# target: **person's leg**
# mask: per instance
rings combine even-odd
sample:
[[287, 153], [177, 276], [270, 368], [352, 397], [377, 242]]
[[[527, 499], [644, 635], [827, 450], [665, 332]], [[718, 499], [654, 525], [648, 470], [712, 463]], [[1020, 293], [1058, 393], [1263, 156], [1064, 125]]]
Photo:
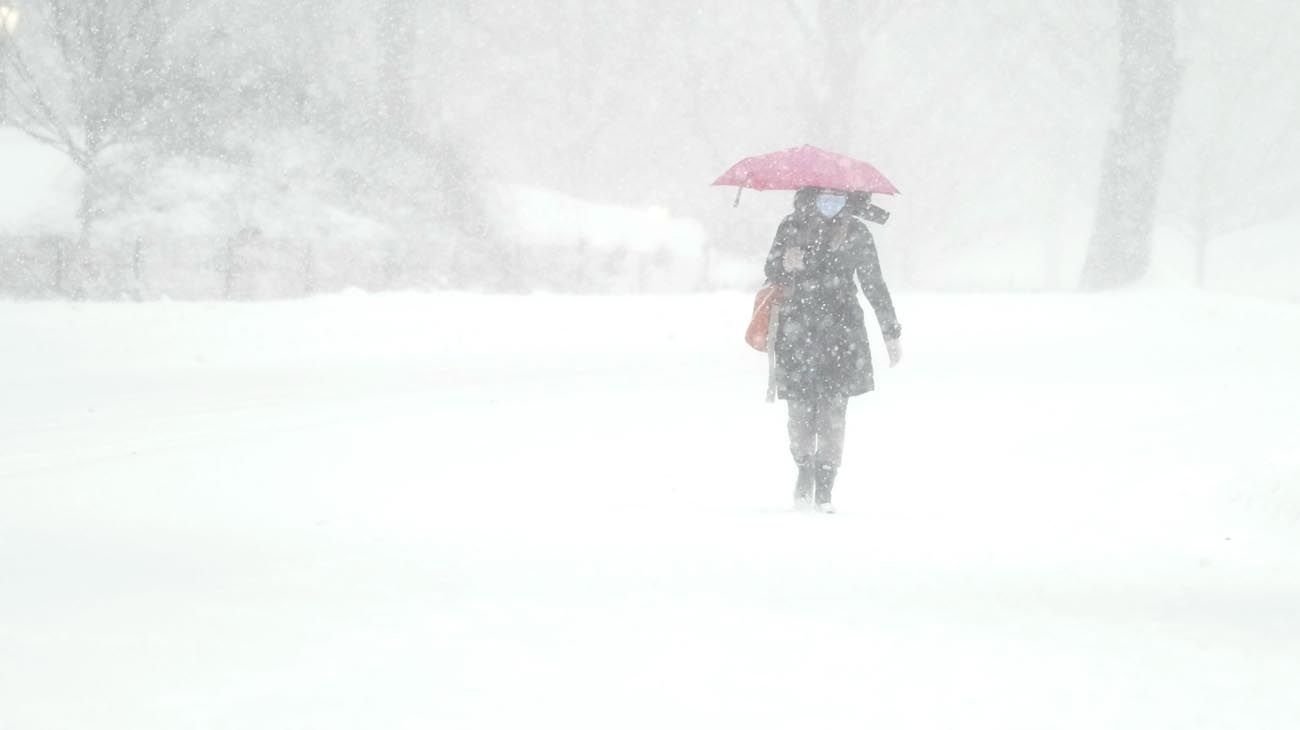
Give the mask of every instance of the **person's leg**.
[[838, 468], [842, 462], [846, 429], [847, 398], [840, 396], [822, 398], [816, 405], [814, 410], [816, 438], [816, 447], [815, 460], [817, 464]]
[[806, 502], [811, 498], [814, 485], [814, 466], [817, 438], [816, 415], [816, 402], [812, 400], [801, 400], [789, 399], [788, 404], [789, 417], [788, 428], [791, 453], [799, 471], [794, 498], [798, 502]]
[[847, 397], [830, 397], [823, 400], [816, 405], [816, 416], [817, 448], [815, 456], [815, 500], [818, 505], [829, 505], [836, 475], [842, 460], [846, 429]]
[[816, 415], [817, 411], [815, 401], [790, 399], [787, 403], [789, 416], [788, 429], [791, 453], [796, 463], [812, 463], [816, 454], [816, 446], [817, 428]]

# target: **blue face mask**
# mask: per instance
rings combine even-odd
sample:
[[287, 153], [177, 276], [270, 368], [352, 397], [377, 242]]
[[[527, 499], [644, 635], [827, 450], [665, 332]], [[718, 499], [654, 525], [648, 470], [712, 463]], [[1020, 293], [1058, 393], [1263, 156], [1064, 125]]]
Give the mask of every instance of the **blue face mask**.
[[816, 206], [819, 212], [826, 218], [832, 218], [840, 212], [844, 207], [847, 201], [847, 195], [838, 194], [822, 193], [816, 199]]

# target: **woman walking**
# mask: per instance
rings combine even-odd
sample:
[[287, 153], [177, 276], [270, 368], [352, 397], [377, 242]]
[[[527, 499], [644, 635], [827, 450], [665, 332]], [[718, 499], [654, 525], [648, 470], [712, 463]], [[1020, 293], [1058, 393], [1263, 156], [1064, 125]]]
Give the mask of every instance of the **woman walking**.
[[887, 344], [891, 367], [901, 358], [901, 330], [867, 223], [871, 208], [869, 194], [807, 187], [796, 192], [793, 211], [779, 226], [765, 268], [767, 280], [784, 288], [775, 344], [777, 396], [788, 402], [790, 451], [799, 470], [794, 495], [796, 508], [814, 507], [821, 512], [834, 512], [830, 496], [843, 454], [848, 398], [874, 390], [872, 363], [863, 311], [857, 297], [858, 282], [874, 311]]

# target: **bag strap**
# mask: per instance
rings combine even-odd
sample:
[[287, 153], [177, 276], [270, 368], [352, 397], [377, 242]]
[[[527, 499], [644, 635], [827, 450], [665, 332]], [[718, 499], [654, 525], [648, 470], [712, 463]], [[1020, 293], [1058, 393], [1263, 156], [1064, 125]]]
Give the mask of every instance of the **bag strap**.
[[776, 349], [778, 322], [780, 315], [781, 304], [779, 301], [772, 304], [770, 309], [767, 338], [768, 371], [768, 385], [766, 397], [766, 402], [770, 403], [775, 402], [777, 393], [777, 372]]

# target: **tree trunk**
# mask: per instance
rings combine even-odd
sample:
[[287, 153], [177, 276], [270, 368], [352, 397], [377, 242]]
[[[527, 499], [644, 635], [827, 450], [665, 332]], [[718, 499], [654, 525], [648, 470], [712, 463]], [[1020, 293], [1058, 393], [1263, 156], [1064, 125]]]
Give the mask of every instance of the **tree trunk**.
[[64, 293], [76, 299], [84, 298], [86, 294], [85, 284], [91, 261], [91, 239], [93, 226], [100, 213], [97, 185], [98, 170], [90, 163], [83, 167], [84, 177], [78, 210], [78, 234], [74, 247], [62, 258], [60, 280]]
[[1198, 228], [1196, 235], [1196, 284], [1198, 288], [1205, 289], [1207, 285], [1207, 264], [1209, 240], [1209, 235], [1207, 230], [1203, 226]]
[[54, 262], [52, 276], [53, 291], [55, 295], [65, 295], [65, 283], [67, 272], [67, 248], [65, 239], [60, 236], [48, 240], [52, 243], [54, 250]]
[[109, 126], [115, 120], [111, 117], [110, 100], [112, 89], [107, 78], [112, 50], [110, 30], [110, 17], [107, 0], [88, 0], [84, 8], [87, 84], [81, 104], [81, 120], [84, 137], [84, 156], [81, 165], [84, 177], [78, 214], [79, 232], [75, 247], [64, 263], [73, 270], [65, 273], [63, 280], [73, 298], [80, 299], [86, 296], [86, 276], [91, 273], [92, 227], [101, 214], [98, 187], [100, 183], [97, 161], [107, 139]]
[[1119, 0], [1120, 38], [1119, 88], [1117, 96], [1117, 122], [1111, 130], [1103, 156], [1097, 209], [1082, 281], [1084, 290], [1114, 289], [1136, 282], [1147, 272], [1150, 263], [1154, 222], [1172, 114], [1180, 85], [1181, 69], [1177, 58], [1174, 0]]
[[1201, 173], [1198, 177], [1195, 203], [1196, 207], [1193, 216], [1195, 255], [1195, 281], [1198, 288], [1205, 289], [1207, 284], [1207, 270], [1208, 248], [1212, 237], [1210, 216], [1211, 184], [1214, 179], [1212, 158], [1207, 154], [1202, 156]]
[[862, 39], [869, 9], [863, 0], [818, 0], [815, 33], [810, 39], [810, 49], [813, 60], [806, 92], [809, 97], [807, 127], [810, 142], [832, 150], [846, 153], [851, 150], [856, 134], [854, 117], [861, 78], [863, 47]]
[[377, 28], [380, 51], [380, 81], [381, 107], [385, 123], [394, 135], [407, 142], [415, 127], [411, 99], [411, 76], [410, 71], [415, 40], [416, 23], [413, 0], [384, 0], [380, 9]]
[[235, 284], [237, 259], [236, 251], [237, 247], [235, 240], [233, 239], [228, 241], [226, 245], [222, 293], [224, 301], [230, 301], [233, 297]]
[[315, 294], [317, 289], [315, 252], [313, 243], [308, 239], [304, 247], [302, 264], [303, 286], [304, 295], [309, 296]]
[[133, 242], [131, 263], [134, 297], [138, 302], [144, 299], [144, 248], [145, 244], [142, 236], [137, 235]]
[[0, 27], [0, 126], [6, 126], [8, 122], [8, 91], [7, 87], [8, 81], [7, 73], [9, 37], [4, 29]]

